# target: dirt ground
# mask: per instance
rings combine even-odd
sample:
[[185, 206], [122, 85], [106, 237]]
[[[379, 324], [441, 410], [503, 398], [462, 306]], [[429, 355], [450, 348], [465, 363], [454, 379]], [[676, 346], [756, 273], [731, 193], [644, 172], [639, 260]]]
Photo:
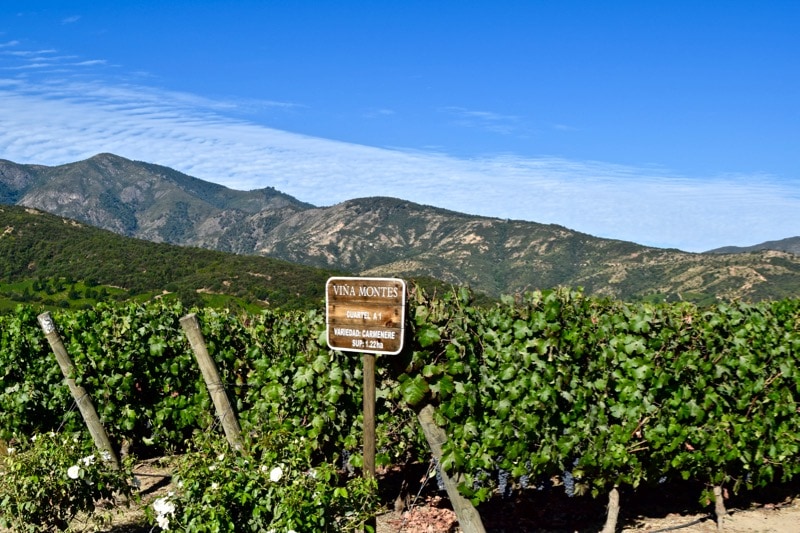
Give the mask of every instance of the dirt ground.
[[[605, 502], [584, 498], [569, 498], [555, 492], [551, 494], [523, 494], [507, 500], [495, 500], [479, 506], [479, 511], [487, 532], [496, 533], [594, 533], [602, 530], [606, 515]], [[711, 508], [702, 508], [697, 501], [697, 493], [685, 493], [671, 496], [655, 492], [626, 500], [624, 494], [621, 503], [621, 513], [617, 531], [623, 533], [657, 533], [671, 531], [690, 533], [718, 533], [716, 519], [711, 513]], [[800, 501], [797, 490], [785, 490], [774, 494], [752, 495], [728, 503], [728, 515], [724, 518], [722, 531], [732, 533], [800, 533]], [[395, 512], [384, 515], [378, 520], [378, 533], [458, 532], [457, 521], [446, 499], [431, 496], [421, 505], [400, 513]]]
[[[800, 509], [796, 503], [786, 506], [765, 508], [759, 507], [743, 510], [734, 508], [724, 521], [722, 531], [732, 533], [795, 533], [800, 531]], [[377, 532], [384, 533], [460, 532], [453, 512], [448, 510], [444, 512], [435, 506], [425, 505], [408, 512], [402, 513], [390, 513], [379, 517]], [[658, 533], [672, 531], [691, 533], [719, 533], [715, 519], [707, 514], [692, 514], [670, 513], [663, 516], [652, 517], [644, 516], [634, 516], [623, 520], [617, 531], [624, 533]], [[502, 519], [496, 521], [482, 516], [487, 532], [571, 533], [576, 532], [585, 533], [601, 531], [605, 517], [600, 513], [588, 521], [595, 525], [587, 525], [585, 520], [571, 524], [569, 519], [556, 523], [546, 520], [539, 522], [530, 518], [518, 522], [514, 526], [514, 520]]]
[[[555, 488], [547, 491], [531, 490], [517, 493], [506, 499], [498, 498], [478, 506], [487, 533], [595, 533], [603, 528], [606, 512], [604, 500], [585, 497], [567, 498], [561, 490]], [[688, 484], [660, 485], [649, 491], [642, 490], [629, 494], [622, 490], [619, 533], [664, 533], [671, 530], [686, 533], [717, 533], [717, 525], [710, 506], [702, 507], [698, 501], [701, 488]], [[420, 472], [405, 473], [406, 486], [414, 490], [396, 491], [403, 481], [390, 475], [380, 478], [381, 496], [388, 510], [377, 518], [377, 533], [459, 533], [458, 522], [444, 492], [437, 491], [434, 480], [425, 481], [424, 467]], [[742, 494], [726, 502], [728, 513], [723, 522], [723, 531], [730, 533], [800, 533], [800, 483], [787, 486], [778, 486], [769, 490]], [[156, 459], [139, 464], [135, 470], [141, 483], [141, 502], [129, 509], [111, 513], [112, 523], [98, 531], [109, 533], [143, 533], [152, 531], [144, 522], [142, 508], [171, 489], [168, 465], [161, 460]]]

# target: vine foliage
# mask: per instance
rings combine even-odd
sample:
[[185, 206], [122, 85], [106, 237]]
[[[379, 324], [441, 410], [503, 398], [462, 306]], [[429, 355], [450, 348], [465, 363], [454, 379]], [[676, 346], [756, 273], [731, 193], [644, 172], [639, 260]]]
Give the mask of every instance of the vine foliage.
[[[476, 305], [469, 291], [462, 288], [434, 297], [415, 287], [409, 296], [408, 348], [399, 356], [378, 355], [378, 466], [401, 465], [430, 458], [414, 414], [428, 403], [435, 407], [435, 420], [448, 433], [440, 466], [465, 478], [460, 490], [477, 503], [490, 498], [503, 472], [503, 482], [521, 486], [568, 473], [578, 492], [601, 494], [621, 485], [634, 488], [671, 479], [693, 480], [737, 490], [795, 478], [800, 471], [800, 374], [795, 366], [800, 356], [800, 299], [756, 303], [720, 302], [706, 308], [687, 303], [631, 303], [587, 297], [580, 291], [564, 289], [530, 293], [487, 306]], [[304, 466], [360, 467], [362, 377], [359, 357], [331, 350], [326, 345], [323, 311], [268, 311], [245, 315], [205, 308], [194, 310], [245, 432], [303, 437]], [[215, 427], [211, 403], [178, 320], [189, 311], [179, 303], [156, 302], [144, 304], [103, 304], [91, 310], [55, 312], [54, 318], [75, 365], [78, 381], [90, 392], [113, 442], [129, 442], [140, 456], [192, 450], [198, 434]], [[10, 442], [47, 431], [81, 431], [81, 421], [36, 322], [36, 310], [23, 305], [0, 319], [0, 439]]]

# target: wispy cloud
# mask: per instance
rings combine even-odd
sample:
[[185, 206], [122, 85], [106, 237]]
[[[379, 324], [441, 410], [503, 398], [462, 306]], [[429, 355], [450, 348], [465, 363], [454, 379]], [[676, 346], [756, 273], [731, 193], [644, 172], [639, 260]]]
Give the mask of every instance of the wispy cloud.
[[20, 43], [17, 41], [11, 41], [4, 46], [0, 46], [0, 60], [5, 60], [0, 63], [0, 71], [17, 72], [29, 72], [55, 68], [62, 69], [78, 66], [83, 62], [76, 56], [72, 55], [59, 55], [57, 50], [53, 49], [36, 49], [32, 50], [19, 48]]
[[363, 114], [364, 117], [369, 118], [376, 118], [392, 116], [396, 115], [396, 113], [393, 109], [382, 108], [380, 109], [373, 109], [368, 111]]
[[578, 131], [578, 128], [563, 124], [555, 124], [551, 127], [556, 130], [558, 131], [567, 132]]
[[0, 52], [0, 53], [11, 56], [15, 56], [21, 58], [26, 58], [30, 60], [40, 60], [46, 57], [46, 58], [54, 61], [60, 58], [56, 57], [52, 57], [50, 54], [57, 52], [51, 49], [49, 50], [24, 50], [4, 51]]
[[500, 114], [495, 112], [487, 111], [471, 110], [460, 107], [449, 106], [439, 109], [443, 112], [450, 116], [453, 123], [461, 127], [476, 128], [494, 133], [505, 135], [509, 135], [518, 131], [520, 124], [520, 120], [518, 116]]
[[73, 63], [74, 66], [78, 66], [80, 67], [85, 66], [89, 66], [106, 65], [108, 62], [105, 60], [98, 59], [96, 60], [89, 60], [81, 61]]
[[[271, 186], [315, 205], [329, 205], [359, 196], [392, 196], [473, 214], [557, 224], [595, 235], [699, 252], [728, 244], [746, 245], [800, 234], [800, 194], [797, 185], [770, 175], [683, 176], [661, 169], [632, 167], [593, 161], [505, 156], [465, 159], [429, 151], [375, 148], [290, 133], [232, 117], [229, 111], [238, 103], [212, 100], [195, 95], [121, 83], [79, 81], [69, 75], [70, 61], [63, 60], [67, 75], [33, 81], [25, 77], [0, 79], [0, 157], [18, 162], [54, 165], [80, 160], [101, 152], [111, 152], [130, 158], [169, 166], [200, 178], [243, 190]], [[453, 108], [450, 113], [482, 123], [515, 123], [513, 117]], [[83, 67], [105, 67], [99, 60]]]
[[72, 24], [77, 22], [79, 21], [81, 17], [76, 15], [77, 16], [72, 16], [64, 18], [61, 23], [64, 25]]

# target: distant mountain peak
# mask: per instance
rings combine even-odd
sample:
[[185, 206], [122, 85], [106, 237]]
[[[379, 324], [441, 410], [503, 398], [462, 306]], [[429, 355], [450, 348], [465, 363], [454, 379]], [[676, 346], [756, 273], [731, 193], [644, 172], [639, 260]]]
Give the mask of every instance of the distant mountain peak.
[[730, 254], [756, 252], [770, 250], [786, 252], [791, 254], [800, 255], [800, 236], [796, 236], [780, 240], [770, 241], [764, 242], [756, 245], [745, 247], [728, 246], [719, 248], [705, 252], [711, 254]]
[[[244, 255], [263, 255], [305, 265], [362, 274], [410, 277], [427, 276], [496, 296], [563, 285], [585, 288], [587, 293], [624, 298], [671, 298], [680, 294], [684, 299], [745, 298], [776, 298], [800, 292], [800, 257], [776, 252], [718, 256], [652, 248], [629, 242], [598, 238], [556, 225], [476, 216], [389, 197], [356, 198], [328, 207], [315, 207], [269, 187], [250, 191], [239, 191], [193, 177], [165, 166], [132, 160], [102, 152], [86, 160], [52, 167], [0, 161], [0, 202], [28, 206], [122, 234], [148, 240], [212, 249]], [[796, 250], [799, 237], [780, 241], [783, 250]]]

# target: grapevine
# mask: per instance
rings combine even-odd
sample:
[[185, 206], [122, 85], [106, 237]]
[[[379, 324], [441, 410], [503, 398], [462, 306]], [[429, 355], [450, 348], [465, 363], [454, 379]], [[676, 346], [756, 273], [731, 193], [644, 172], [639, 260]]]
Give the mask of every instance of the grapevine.
[[[508, 496], [515, 487], [539, 486], [551, 479], [561, 479], [570, 493], [600, 495], [617, 486], [635, 488], [669, 479], [698, 480], [710, 487], [749, 488], [795, 479], [800, 471], [800, 374], [795, 367], [800, 353], [800, 299], [756, 303], [722, 302], [703, 308], [687, 303], [629, 303], [590, 297], [567, 288], [533, 293], [478, 307], [466, 288], [433, 297], [414, 287], [409, 298], [409, 341], [403, 354], [378, 357], [378, 463], [384, 466], [431, 461], [415, 421], [415, 412], [429, 404], [435, 407], [434, 421], [448, 434], [439, 468], [463, 475], [462, 492], [476, 502], [485, 501], [498, 490]], [[360, 467], [361, 381], [360, 358], [327, 348], [323, 312], [267, 310], [250, 316], [212, 309], [196, 310], [208, 346], [246, 433], [281, 432], [304, 439], [309, 464]], [[139, 456], [191, 450], [197, 434], [217, 431], [206, 391], [178, 320], [189, 311], [179, 303], [102, 304], [91, 310], [55, 312], [53, 317], [76, 366], [76, 380], [90, 392], [113, 443], [130, 443]], [[22, 306], [0, 318], [0, 439], [9, 442], [49, 431], [78, 432], [83, 427], [31, 307]]]

